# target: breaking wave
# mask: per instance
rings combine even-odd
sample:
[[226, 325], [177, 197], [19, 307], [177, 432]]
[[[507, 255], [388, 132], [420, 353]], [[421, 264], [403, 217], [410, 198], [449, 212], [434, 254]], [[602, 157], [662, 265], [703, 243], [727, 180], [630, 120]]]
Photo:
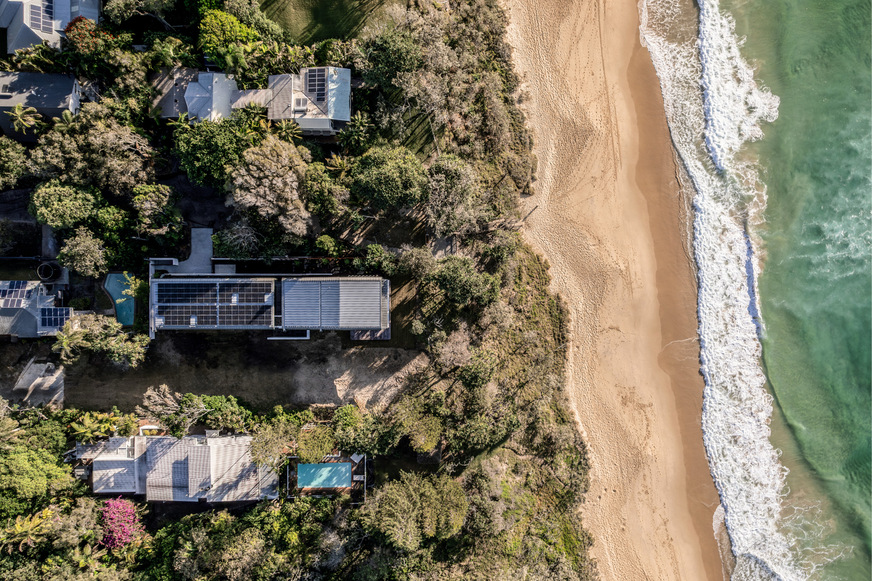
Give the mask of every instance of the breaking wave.
[[767, 198], [754, 161], [742, 158], [742, 144], [762, 138], [761, 123], [777, 119], [779, 99], [755, 81], [753, 70], [740, 54], [741, 40], [736, 37], [732, 19], [720, 10], [717, 0], [699, 0], [699, 20], [690, 22], [680, 0], [639, 0], [641, 41], [650, 51], [660, 82], [673, 142], [693, 185], [693, 248], [698, 271], [698, 306], [702, 372], [705, 378], [702, 423], [710, 469], [720, 497], [736, 563], [731, 578], [735, 580], [782, 579], [786, 581], [805, 579], [811, 574], [782, 529], [782, 504], [787, 470], [779, 463], [780, 452], [771, 445], [769, 423], [773, 405], [761, 364], [760, 323], [756, 283], [759, 265], [752, 234], [754, 225], [760, 223]]

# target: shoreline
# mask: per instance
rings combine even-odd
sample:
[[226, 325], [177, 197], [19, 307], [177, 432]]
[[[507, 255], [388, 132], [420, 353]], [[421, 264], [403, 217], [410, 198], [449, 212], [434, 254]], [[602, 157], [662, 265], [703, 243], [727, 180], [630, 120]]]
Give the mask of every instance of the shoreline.
[[564, 297], [572, 315], [572, 345], [567, 370], [568, 394], [591, 454], [591, 484], [582, 513], [583, 522], [596, 541], [592, 552], [605, 579], [722, 579], [724, 575], [712, 522], [719, 502], [703, 447], [701, 424], [703, 381], [699, 368], [696, 278], [689, 241], [689, 201], [682, 197], [677, 162], [668, 131], [659, 83], [651, 59], [639, 40], [637, 4], [608, 5], [598, 0], [578, 0], [570, 7], [559, 1], [504, 0], [510, 19], [508, 30], [516, 67], [528, 96], [524, 104], [534, 136], [539, 164], [536, 194], [523, 201], [526, 239], [550, 262], [554, 289]]

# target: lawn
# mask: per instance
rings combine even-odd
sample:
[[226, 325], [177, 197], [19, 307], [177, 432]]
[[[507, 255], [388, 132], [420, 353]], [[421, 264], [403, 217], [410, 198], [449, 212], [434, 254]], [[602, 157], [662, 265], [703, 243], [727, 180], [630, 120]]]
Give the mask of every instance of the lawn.
[[356, 37], [369, 23], [374, 25], [384, 21], [387, 8], [392, 5], [406, 6], [406, 0], [262, 0], [261, 7], [265, 14], [292, 34], [297, 43], [307, 44], [331, 38], [344, 39]]

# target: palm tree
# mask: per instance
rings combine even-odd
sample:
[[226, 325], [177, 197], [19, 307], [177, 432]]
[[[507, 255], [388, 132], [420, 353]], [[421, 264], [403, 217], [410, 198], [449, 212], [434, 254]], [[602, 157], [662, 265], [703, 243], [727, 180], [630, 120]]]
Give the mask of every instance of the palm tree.
[[39, 122], [37, 110], [33, 107], [25, 107], [20, 102], [11, 110], [6, 113], [11, 117], [13, 129], [18, 133], [26, 134], [28, 129], [36, 127]]
[[372, 125], [369, 121], [368, 117], [365, 113], [358, 111], [352, 117], [345, 127], [338, 135], [338, 139], [341, 145], [349, 152], [356, 155], [366, 149], [370, 142]]
[[76, 439], [86, 443], [92, 442], [98, 438], [107, 437], [115, 433], [118, 418], [114, 414], [100, 413], [93, 414], [87, 411], [78, 422], [72, 422], [70, 426], [73, 430]]
[[281, 139], [289, 143], [293, 143], [300, 140], [302, 137], [301, 127], [293, 120], [281, 120], [276, 126], [276, 135]]
[[81, 328], [77, 321], [70, 320], [66, 322], [61, 330], [56, 333], [56, 342], [52, 347], [52, 351], [60, 354], [61, 360], [66, 363], [74, 361], [79, 350], [88, 348], [90, 344], [87, 331]]
[[71, 556], [73, 561], [79, 569], [88, 569], [90, 570], [99, 568], [101, 566], [100, 559], [108, 553], [105, 549], [100, 549], [94, 550], [89, 543], [81, 547], [75, 548]]
[[64, 110], [60, 118], [53, 118], [54, 124], [54, 129], [62, 133], [66, 133], [72, 129], [75, 122], [75, 118], [72, 112], [68, 110]]
[[168, 121], [168, 125], [176, 130], [186, 130], [190, 129], [190, 123], [187, 112], [182, 112], [176, 120], [171, 119]]
[[325, 164], [328, 169], [339, 174], [339, 179], [342, 179], [350, 169], [351, 165], [349, 159], [345, 156], [334, 154], [326, 160]]
[[23, 551], [25, 545], [31, 547], [45, 540], [46, 536], [52, 523], [53, 511], [49, 509], [44, 510], [28, 517], [17, 516], [14, 522], [0, 532], [0, 545], [6, 545], [8, 552], [12, 553], [12, 546], [17, 544], [18, 550]]

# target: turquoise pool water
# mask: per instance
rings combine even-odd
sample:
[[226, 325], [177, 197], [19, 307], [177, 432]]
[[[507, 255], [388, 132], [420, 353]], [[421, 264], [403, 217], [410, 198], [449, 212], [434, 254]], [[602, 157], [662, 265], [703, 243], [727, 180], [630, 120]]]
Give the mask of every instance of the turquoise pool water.
[[[113, 299], [114, 306], [117, 320], [123, 325], [128, 326], [134, 324], [134, 315], [135, 301], [130, 297], [126, 297], [123, 292], [127, 287], [124, 273], [109, 273], [104, 283], [104, 287]], [[127, 299], [119, 303], [118, 300], [120, 299]]]
[[331, 488], [350, 487], [352, 482], [351, 475], [351, 463], [345, 462], [343, 463], [299, 464], [297, 468], [298, 472], [297, 480], [299, 488]]

